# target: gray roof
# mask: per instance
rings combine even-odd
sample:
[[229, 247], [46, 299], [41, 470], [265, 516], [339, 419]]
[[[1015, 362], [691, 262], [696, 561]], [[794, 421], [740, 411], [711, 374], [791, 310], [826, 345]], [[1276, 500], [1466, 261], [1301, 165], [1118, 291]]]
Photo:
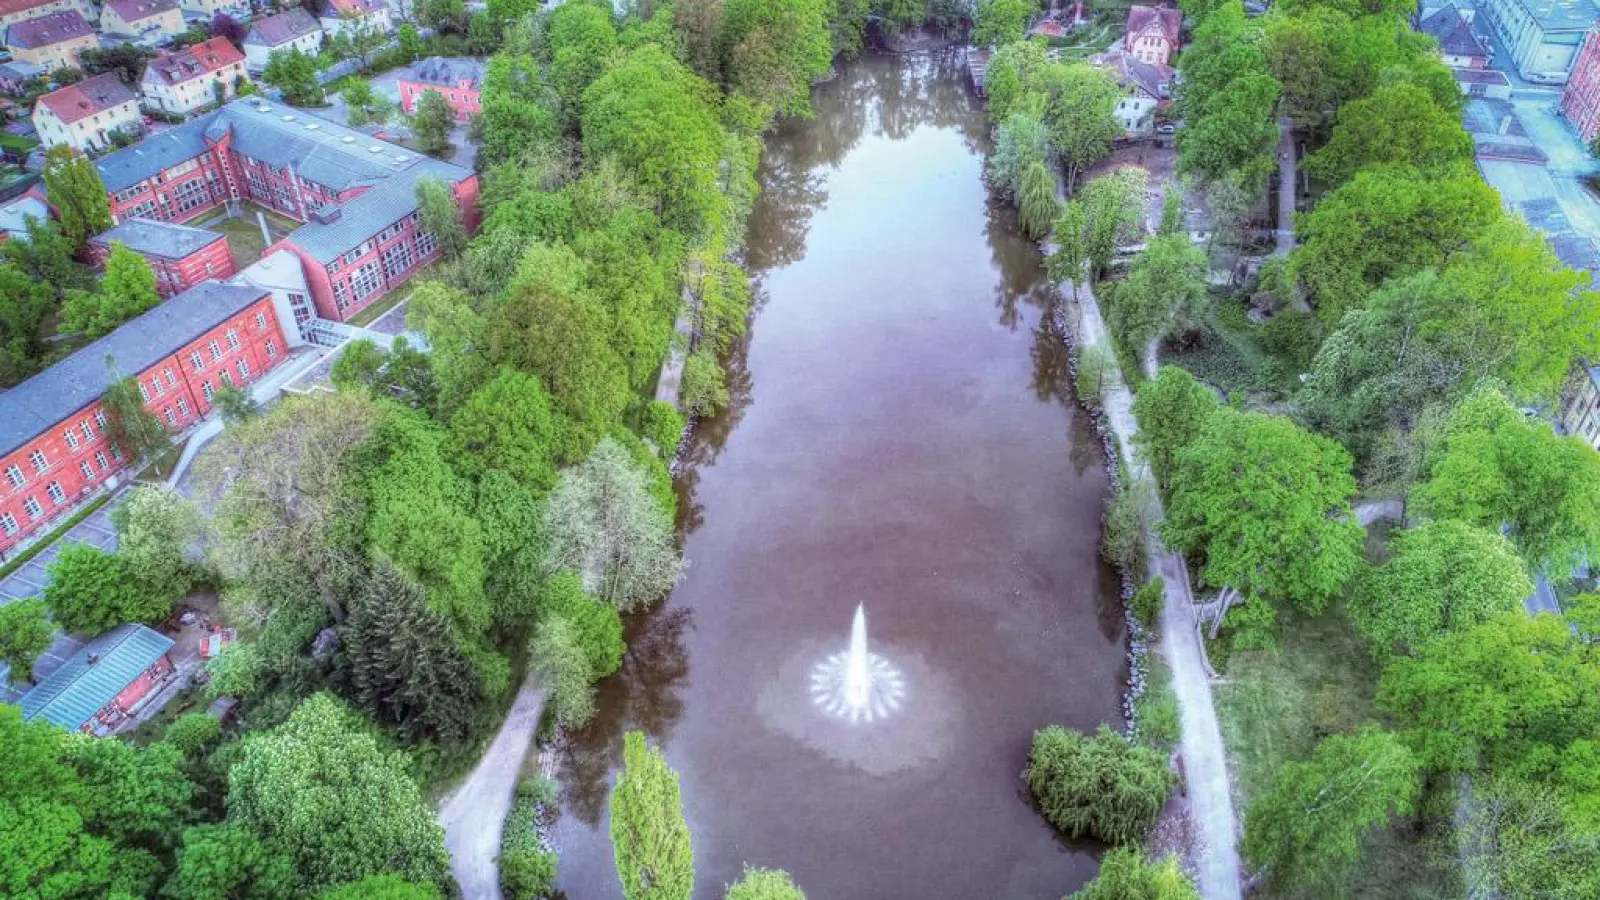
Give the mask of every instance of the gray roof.
[[151, 177], [161, 171], [193, 158], [206, 151], [205, 130], [217, 113], [211, 113], [196, 118], [175, 127], [148, 136], [137, 143], [99, 158], [95, 164], [108, 191], [120, 191]]
[[113, 242], [119, 242], [140, 254], [178, 261], [224, 237], [219, 233], [189, 226], [144, 218], [131, 218], [90, 239], [93, 243], [108, 246]]
[[470, 58], [440, 57], [429, 57], [412, 66], [409, 80], [449, 87], [454, 87], [461, 82], [468, 82], [474, 87], [480, 86], [484, 78], [485, 66], [481, 60]]
[[1512, 0], [1526, 10], [1543, 31], [1586, 30], [1600, 15], [1594, 0]]
[[11, 47], [36, 48], [85, 37], [94, 33], [94, 28], [77, 9], [71, 9], [42, 16], [16, 23], [9, 28], [6, 35], [6, 43]]
[[321, 26], [317, 19], [302, 7], [296, 6], [286, 11], [258, 20], [252, 26], [243, 40], [244, 44], [268, 47], [279, 47], [307, 34], [321, 31]]
[[0, 78], [13, 78], [19, 81], [23, 81], [47, 74], [48, 70], [45, 66], [19, 60], [13, 60], [0, 65]]
[[1457, 56], [1488, 57], [1488, 51], [1473, 29], [1470, 21], [1462, 11], [1454, 7], [1446, 7], [1433, 12], [1420, 22], [1419, 29], [1435, 38], [1444, 53]]
[[245, 308], [267, 293], [261, 289], [206, 281], [180, 293], [0, 395], [0, 457], [11, 452], [99, 399], [114, 381], [105, 358], [111, 356], [120, 376], [137, 374]]
[[24, 721], [39, 718], [73, 732], [92, 720], [93, 716], [175, 645], [172, 639], [142, 625], [126, 623], [92, 640], [67, 662], [22, 697], [20, 705]]
[[35, 196], [25, 195], [0, 206], [0, 232], [15, 233], [21, 234], [25, 232], [28, 218], [37, 219], [43, 222], [51, 221], [49, 207]]

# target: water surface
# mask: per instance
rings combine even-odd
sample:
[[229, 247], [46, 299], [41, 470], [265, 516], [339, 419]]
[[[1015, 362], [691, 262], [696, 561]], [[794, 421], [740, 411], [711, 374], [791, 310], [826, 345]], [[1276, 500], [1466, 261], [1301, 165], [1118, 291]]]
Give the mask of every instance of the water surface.
[[[733, 408], [698, 428], [679, 487], [688, 574], [662, 609], [632, 624], [625, 670], [602, 686], [598, 720], [573, 738], [562, 763], [561, 883], [572, 900], [619, 897], [604, 809], [626, 728], [647, 730], [679, 772], [696, 855], [697, 898], [716, 899], [746, 864], [788, 869], [813, 899], [1059, 898], [1095, 874], [1092, 848], [1060, 842], [1029, 805], [1020, 774], [1033, 730], [1051, 722], [1085, 728], [1117, 719], [1125, 647], [1115, 577], [1097, 558], [1099, 521], [1108, 490], [1104, 461], [1089, 422], [1071, 406], [1061, 340], [1045, 314], [1050, 296], [1035, 249], [1015, 233], [1010, 209], [991, 203], [981, 178], [987, 126], [956, 59], [923, 57], [859, 59], [815, 92], [816, 119], [786, 123], [769, 143], [747, 247], [760, 298], [750, 335], [734, 359]], [[810, 666], [845, 647], [856, 603], [867, 604], [873, 648], [905, 674], [905, 702], [885, 721], [849, 726], [814, 708], [808, 694]]]

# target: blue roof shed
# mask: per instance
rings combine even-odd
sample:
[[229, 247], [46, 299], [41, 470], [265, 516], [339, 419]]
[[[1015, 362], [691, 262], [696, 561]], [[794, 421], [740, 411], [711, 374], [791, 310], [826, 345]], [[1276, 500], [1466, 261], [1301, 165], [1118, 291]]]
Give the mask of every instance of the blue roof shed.
[[143, 625], [126, 623], [90, 641], [67, 662], [22, 697], [20, 704], [24, 720], [42, 719], [70, 731], [78, 731], [175, 645], [172, 639]]

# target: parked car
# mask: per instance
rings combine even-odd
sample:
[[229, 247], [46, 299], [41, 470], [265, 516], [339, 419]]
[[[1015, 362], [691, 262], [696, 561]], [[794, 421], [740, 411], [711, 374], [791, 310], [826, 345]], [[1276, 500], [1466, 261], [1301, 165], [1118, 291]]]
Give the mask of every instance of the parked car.
[[1161, 123], [1155, 129], [1158, 134], [1167, 135], [1174, 134], [1177, 129], [1176, 125], [1172, 123]]

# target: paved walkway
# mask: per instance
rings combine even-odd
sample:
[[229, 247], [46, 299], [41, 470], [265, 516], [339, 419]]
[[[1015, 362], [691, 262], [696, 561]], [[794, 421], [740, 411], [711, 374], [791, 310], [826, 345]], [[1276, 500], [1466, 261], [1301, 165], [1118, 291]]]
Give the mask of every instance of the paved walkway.
[[1273, 256], [1286, 256], [1294, 246], [1294, 227], [1297, 165], [1291, 120], [1286, 115], [1278, 118], [1279, 136], [1278, 148], [1279, 176], [1278, 218]]
[[451, 857], [452, 870], [465, 900], [502, 900], [497, 863], [504, 821], [512, 803], [521, 769], [543, 710], [545, 691], [536, 674], [528, 675], [497, 735], [467, 780], [442, 803], [439, 819], [445, 831], [445, 842]]
[[[1151, 574], [1163, 577], [1167, 592], [1161, 618], [1162, 634], [1159, 647], [1172, 673], [1173, 686], [1181, 712], [1180, 752], [1187, 786], [1193, 829], [1192, 857], [1197, 869], [1196, 885], [1204, 900], [1237, 900], [1241, 897], [1240, 862], [1236, 847], [1238, 825], [1233, 808], [1225, 751], [1213, 704], [1204, 653], [1199, 640], [1194, 601], [1182, 557], [1164, 548], [1152, 533]], [[1131, 479], [1151, 480], [1149, 469], [1133, 452], [1133, 438], [1138, 428], [1131, 409], [1133, 397], [1119, 371], [1112, 370], [1104, 386], [1102, 404]], [[1111, 351], [1108, 333], [1091, 288], [1084, 287], [1075, 291], [1081, 310], [1078, 340]], [[1152, 488], [1145, 521], [1154, 523], [1163, 516], [1158, 494]]]

